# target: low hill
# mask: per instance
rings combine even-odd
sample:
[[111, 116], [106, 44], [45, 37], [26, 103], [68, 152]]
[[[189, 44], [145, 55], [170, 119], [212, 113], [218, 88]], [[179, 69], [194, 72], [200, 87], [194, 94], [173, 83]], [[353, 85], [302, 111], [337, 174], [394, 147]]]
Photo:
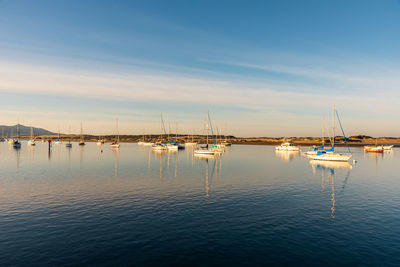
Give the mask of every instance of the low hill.
[[[19, 135], [22, 136], [29, 136], [30, 134], [30, 127], [19, 124], [19, 125], [8, 126], [4, 125], [0, 125], [0, 137], [1, 135], [3, 130], [1, 129], [4, 129], [4, 136], [6, 137], [10, 137], [17, 136], [18, 132], [18, 127], [19, 129]], [[44, 135], [54, 135], [57, 133], [54, 133], [45, 129], [41, 128], [31, 127], [33, 128], [33, 132], [35, 136]]]

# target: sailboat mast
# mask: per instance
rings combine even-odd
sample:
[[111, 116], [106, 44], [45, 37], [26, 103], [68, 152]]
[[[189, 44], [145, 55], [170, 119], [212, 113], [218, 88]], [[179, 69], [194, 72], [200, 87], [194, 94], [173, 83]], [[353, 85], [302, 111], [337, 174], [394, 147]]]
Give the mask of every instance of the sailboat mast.
[[163, 136], [163, 125], [162, 112], [160, 115], [160, 133], [161, 133], [160, 137], [160, 141], [162, 144]]
[[83, 131], [82, 120], [81, 122], [81, 126], [80, 131], [81, 139], [83, 142]]
[[332, 139], [333, 137], [332, 145], [334, 148], [335, 138], [335, 104], [333, 104], [332, 109]]
[[118, 123], [118, 119], [116, 119], [116, 130], [117, 138], [117, 142], [119, 142], [119, 136]]
[[178, 132], [178, 125], [176, 122], [176, 133], [175, 142], [177, 142]]
[[207, 145], [208, 147], [208, 142], [209, 142], [208, 138], [209, 134], [209, 130], [208, 115], [208, 109], [207, 112], [207, 125], [206, 123], [207, 127], [206, 125], [207, 129], [206, 127], [207, 135]]
[[324, 139], [324, 131], [325, 123], [325, 119], [326, 118], [322, 117], [322, 127], [321, 131], [322, 141], [322, 145], [323, 147], [325, 142]]

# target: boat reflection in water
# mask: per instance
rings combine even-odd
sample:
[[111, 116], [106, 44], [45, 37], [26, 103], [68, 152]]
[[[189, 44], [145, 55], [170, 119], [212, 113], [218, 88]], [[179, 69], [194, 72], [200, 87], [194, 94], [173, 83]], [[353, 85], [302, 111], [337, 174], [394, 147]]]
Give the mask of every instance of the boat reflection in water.
[[119, 161], [119, 154], [120, 152], [119, 147], [114, 147], [116, 148], [111, 148], [112, 152], [113, 150], [114, 160], [114, 176], [117, 177], [118, 177], [118, 173]]
[[[220, 175], [221, 173], [222, 164], [221, 157], [216, 155], [196, 154], [193, 155], [194, 159], [198, 160], [199, 166], [201, 169], [205, 168], [205, 190], [206, 198], [208, 198], [209, 197], [211, 185], [215, 174]], [[201, 165], [205, 162], [205, 166]]]
[[[173, 164], [174, 177], [178, 177], [178, 168], [179, 154], [178, 150], [151, 150], [151, 151], [156, 158], [159, 158], [160, 165], [159, 170], [160, 176], [160, 180], [162, 180], [164, 176], [166, 170], [170, 169], [170, 165]], [[150, 165], [151, 157], [149, 153], [148, 162], [148, 168], [150, 168], [151, 164]], [[171, 162], [173, 159], [173, 163]]]
[[300, 152], [298, 151], [284, 151], [276, 150], [275, 153], [278, 157], [280, 157], [282, 161], [287, 162], [291, 161], [294, 158], [300, 154]]
[[347, 170], [347, 174], [345, 176], [344, 183], [343, 181], [342, 191], [344, 190], [348, 180], [351, 171], [353, 167], [350, 163], [346, 162], [321, 161], [320, 161], [316, 160], [311, 160], [309, 162], [313, 170], [314, 177], [317, 172], [321, 173], [321, 190], [324, 194], [326, 185], [329, 185], [329, 179], [331, 182], [331, 216], [333, 220], [335, 217], [335, 213], [336, 209], [335, 204], [335, 170]]

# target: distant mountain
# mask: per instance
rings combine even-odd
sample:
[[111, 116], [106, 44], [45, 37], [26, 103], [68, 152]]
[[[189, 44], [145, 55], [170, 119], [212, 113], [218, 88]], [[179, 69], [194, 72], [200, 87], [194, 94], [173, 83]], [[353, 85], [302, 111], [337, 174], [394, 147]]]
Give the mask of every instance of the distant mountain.
[[[4, 130], [4, 136], [7, 137], [17, 136], [17, 125], [10, 126], [0, 125], [0, 136], [1, 138], [2, 130], [3, 128]], [[44, 135], [54, 135], [57, 133], [54, 133], [45, 129], [33, 127], [33, 132], [35, 136]], [[22, 136], [30, 136], [30, 127], [19, 124], [19, 135]]]

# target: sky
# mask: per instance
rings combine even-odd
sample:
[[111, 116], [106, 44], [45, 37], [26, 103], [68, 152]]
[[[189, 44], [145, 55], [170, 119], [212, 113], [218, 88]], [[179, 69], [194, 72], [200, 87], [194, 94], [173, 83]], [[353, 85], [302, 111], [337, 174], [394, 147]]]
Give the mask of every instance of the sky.
[[342, 1], [338, 0], [220, 1], [192, 0], [146, 1], [34, 0], [0, 0], [0, 125], [24, 124], [64, 132], [79, 132], [81, 120], [86, 134], [111, 134], [115, 132], [115, 122], [118, 117], [120, 134], [159, 133], [161, 112], [168, 129], [185, 133], [203, 133], [205, 114], [209, 110], [212, 122], [222, 133], [245, 137], [268, 136], [320, 136], [323, 116], [328, 127], [330, 123], [332, 104], [336, 104], [346, 135], [366, 134], [374, 136], [400, 136], [400, 55], [400, 0], [364, 0]]

